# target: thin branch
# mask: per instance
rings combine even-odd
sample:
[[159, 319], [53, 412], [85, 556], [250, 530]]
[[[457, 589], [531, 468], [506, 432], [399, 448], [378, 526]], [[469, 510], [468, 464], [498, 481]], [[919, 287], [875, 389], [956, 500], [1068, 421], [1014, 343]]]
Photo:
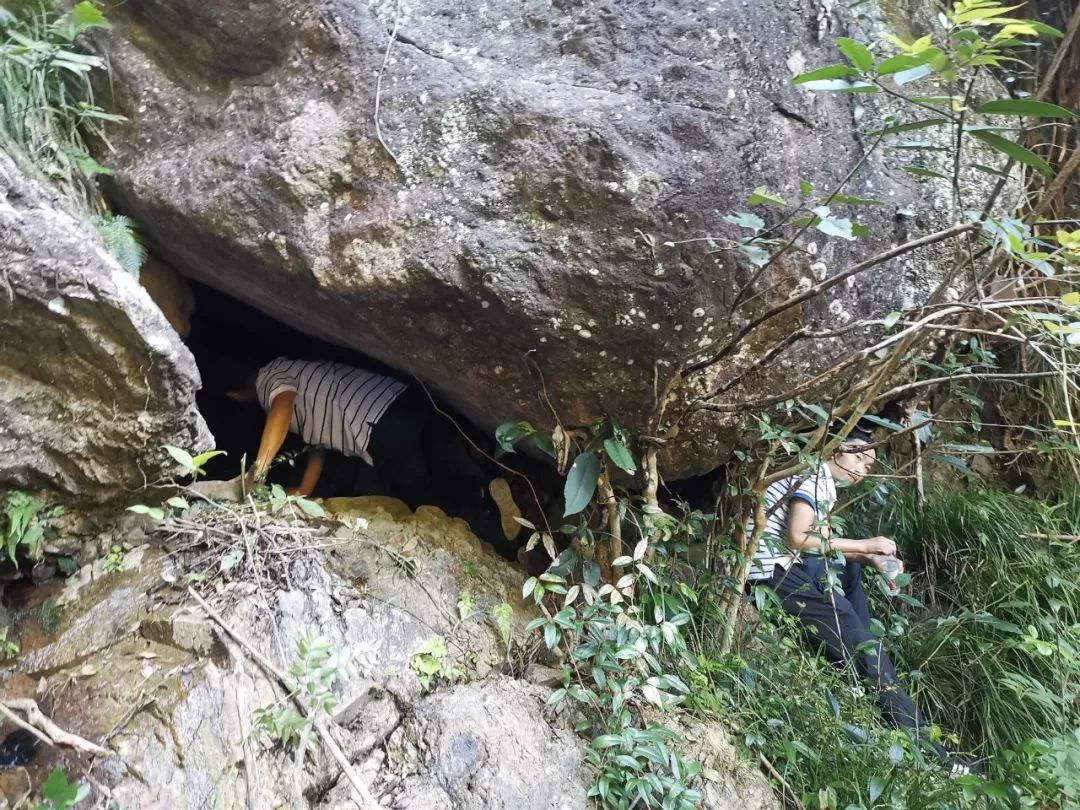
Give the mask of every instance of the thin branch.
[[894, 387], [876, 397], [875, 401], [886, 400], [908, 391], [923, 387], [960, 380], [971, 379], [985, 380], [989, 379], [1000, 380], [1042, 378], [1058, 376], [1060, 372], [1056, 371], [1049, 371], [1045, 372], [1003, 373], [984, 373], [978, 372], [957, 374], [946, 377], [926, 379]]
[[825, 280], [792, 297], [750, 321], [737, 331], [734, 337], [712, 356], [685, 366], [683, 370], [684, 374], [690, 374], [707, 368], [730, 354], [746, 336], [763, 324], [793, 307], [813, 298], [843, 281], [877, 265], [922, 247], [950, 239], [978, 229], [982, 226], [977, 222], [970, 222], [956, 225], [902, 244], [876, 255], [845, 270], [835, 276]]
[[1068, 53], [1080, 27], [1080, 4], [1076, 4], [1066, 29], [1065, 36], [1059, 44], [1047, 72], [1042, 79], [1036, 92], [1034, 98], [1043, 99], [1050, 90], [1050, 86]]
[[402, 172], [406, 171], [394, 151], [388, 146], [381, 132], [380, 113], [382, 90], [382, 82], [388, 63], [392, 46], [396, 40], [400, 17], [400, 7], [396, 3], [394, 23], [388, 38], [382, 62], [377, 77], [374, 107], [374, 122], [377, 139], [383, 148]]
[[[729, 310], [729, 314], [734, 314], [735, 310], [743, 299], [744, 295], [764, 273], [770, 267], [795, 244], [796, 240], [811, 227], [812, 218], [803, 225], [788, 239], [786, 243], [769, 258], [767, 262], [755, 271], [751, 277], [739, 290]], [[885, 135], [884, 129], [876, 139], [828, 196], [822, 205], [827, 207], [849, 182], [882, 142]], [[752, 238], [750, 242], [768, 235], [796, 215], [801, 208], [801, 206], [779, 223]]]
[[[17, 725], [33, 734], [49, 746], [61, 746], [101, 756], [112, 756], [110, 751], [75, 734], [65, 731], [43, 714], [35, 701], [28, 698], [7, 699], [0, 702], [0, 712]], [[25, 722], [13, 712], [18, 711], [26, 715]]]
[[[323, 718], [312, 712], [294, 694], [294, 700], [299, 708], [311, 721], [322, 742], [341, 768], [359, 798], [353, 798], [363, 810], [379, 810], [379, 806], [372, 795], [342, 751], [326, 726]], [[287, 675], [271, 663], [254, 645], [241, 635], [189, 585], [188, 593], [213, 620], [251, 656], [253, 660], [269, 674], [276, 679], [287, 692], [291, 693], [295, 692], [295, 685]]]

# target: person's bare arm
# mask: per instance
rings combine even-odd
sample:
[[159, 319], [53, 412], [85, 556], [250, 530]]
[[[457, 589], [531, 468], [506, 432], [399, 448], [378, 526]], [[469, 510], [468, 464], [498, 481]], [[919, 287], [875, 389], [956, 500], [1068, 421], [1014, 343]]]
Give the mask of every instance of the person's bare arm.
[[293, 405], [296, 395], [294, 391], [283, 391], [273, 398], [261, 438], [257, 457], [251, 472], [256, 482], [264, 480], [271, 463], [280, 450], [288, 434], [292, 416]]
[[872, 563], [871, 556], [878, 555], [894, 555], [896, 551], [895, 543], [891, 539], [884, 537], [876, 537], [864, 539], [836, 538], [829, 536], [828, 527], [814, 528], [816, 517], [814, 508], [807, 502], [801, 499], [793, 498], [788, 505], [787, 528], [787, 545], [794, 550], [809, 550], [821, 548], [821, 537], [825, 537], [828, 550], [842, 552], [845, 557], [857, 562], [865, 562]]
[[289, 490], [289, 494], [307, 497], [312, 494], [322, 472], [325, 459], [325, 453], [321, 450], [316, 450], [309, 454], [306, 466], [299, 485], [296, 489]]

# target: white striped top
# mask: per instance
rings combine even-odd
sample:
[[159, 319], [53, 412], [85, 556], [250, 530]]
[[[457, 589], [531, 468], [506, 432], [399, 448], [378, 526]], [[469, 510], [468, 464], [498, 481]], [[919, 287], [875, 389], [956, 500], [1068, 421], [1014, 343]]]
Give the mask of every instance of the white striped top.
[[[749, 580], [766, 580], [771, 578], [777, 564], [787, 568], [800, 557], [787, 546], [787, 520], [789, 503], [794, 499], [804, 500], [813, 507], [818, 521], [826, 520], [837, 499], [835, 480], [827, 464], [822, 463], [813, 471], [797, 476], [790, 477], [774, 483], [766, 490], [765, 497], [766, 526], [760, 538], [749, 575]], [[748, 531], [754, 530], [754, 520], [752, 516], [748, 522]]]
[[372, 428], [385, 413], [391, 403], [407, 389], [407, 385], [396, 379], [336, 362], [292, 360], [282, 357], [272, 361], [260, 369], [256, 382], [258, 399], [263, 408], [268, 411], [274, 398], [281, 392], [296, 391], [289, 430], [300, 435], [306, 443], [336, 450], [347, 456], [360, 457], [369, 464], [373, 464], [368, 448]]

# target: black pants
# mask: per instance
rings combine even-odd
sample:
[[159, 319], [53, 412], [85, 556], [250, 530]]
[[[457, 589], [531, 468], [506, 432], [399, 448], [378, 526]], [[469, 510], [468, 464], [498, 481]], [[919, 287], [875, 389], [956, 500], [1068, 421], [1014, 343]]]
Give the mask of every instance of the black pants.
[[401, 500], [414, 510], [421, 505], [435, 505], [451, 516], [469, 519], [468, 506], [474, 498], [472, 490], [479, 491], [483, 485], [483, 473], [469, 458], [453, 425], [435, 411], [425, 394], [414, 388], [410, 388], [394, 400], [372, 429], [368, 450], [385, 494]]
[[[870, 614], [862, 583], [861, 565], [854, 563], [834, 567], [843, 589], [843, 596], [831, 590], [825, 581], [826, 563], [819, 558], [794, 564], [786, 570], [778, 566], [769, 584], [777, 594], [785, 611], [799, 619], [810, 645], [822, 645], [828, 658], [836, 663], [852, 662], [861, 677], [877, 690], [877, 702], [886, 722], [898, 728], [922, 729], [927, 725], [914, 703], [899, 681], [894, 665], [870, 629]], [[945, 757], [946, 751], [935, 743], [934, 750], [940, 756]]]
[[430, 444], [433, 412], [428, 401], [415, 389], [410, 388], [395, 399], [372, 429], [368, 447], [377, 474], [386, 494], [403, 501], [413, 510], [424, 504], [438, 505], [434, 485], [435, 478], [429, 464], [428, 448]]

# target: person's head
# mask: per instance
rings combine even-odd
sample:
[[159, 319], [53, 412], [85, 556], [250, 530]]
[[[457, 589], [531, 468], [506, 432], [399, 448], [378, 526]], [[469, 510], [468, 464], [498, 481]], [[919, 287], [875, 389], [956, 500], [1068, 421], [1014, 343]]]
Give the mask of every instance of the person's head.
[[260, 364], [252, 358], [224, 353], [215, 360], [214, 367], [215, 387], [225, 392], [226, 396], [235, 401], [244, 403], [253, 402], [257, 399], [256, 382]]
[[868, 475], [876, 459], [876, 451], [872, 444], [872, 436], [870, 431], [857, 425], [846, 437], [828, 463], [833, 476], [838, 480], [852, 484], [857, 484]]

